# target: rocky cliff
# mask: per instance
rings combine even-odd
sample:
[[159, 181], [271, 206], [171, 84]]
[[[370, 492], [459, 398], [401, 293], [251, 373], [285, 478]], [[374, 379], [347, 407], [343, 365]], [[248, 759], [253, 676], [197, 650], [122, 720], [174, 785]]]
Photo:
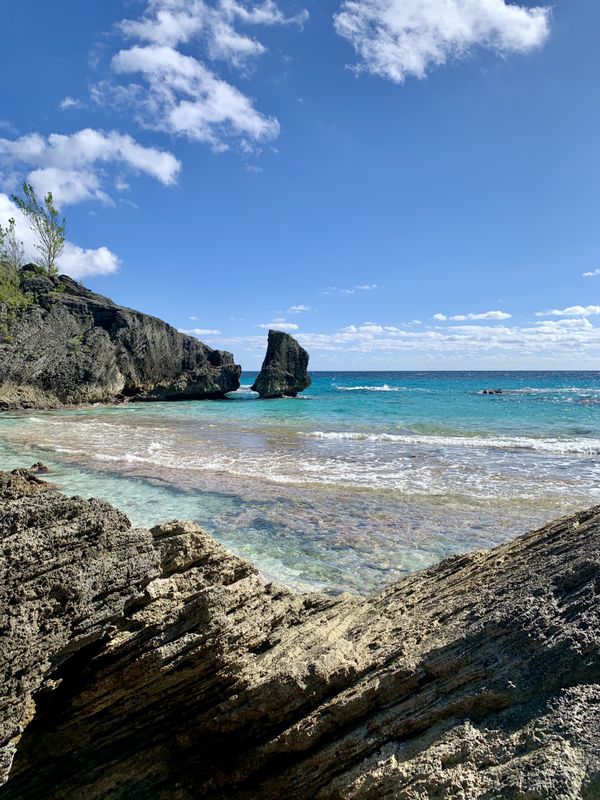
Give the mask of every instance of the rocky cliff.
[[116, 399], [131, 398], [140, 400], [199, 399], [220, 397], [239, 388], [240, 367], [234, 364], [232, 354], [211, 349], [194, 338], [183, 335], [161, 320], [117, 305], [110, 300], [88, 290], [66, 276], [50, 277], [26, 268], [21, 273], [21, 290], [29, 304], [15, 311], [0, 305], [0, 408], [46, 407], [95, 402], [110, 402]]
[[267, 398], [296, 397], [298, 393], [312, 384], [307, 372], [309, 359], [309, 355], [291, 335], [280, 331], [269, 330], [267, 352], [260, 372], [251, 389], [259, 393], [261, 398]]
[[192, 523], [176, 522], [136, 531], [122, 514], [100, 501], [65, 498], [26, 472], [0, 475], [0, 540], [3, 558], [0, 585], [0, 754], [7, 781], [0, 791], [1, 798], [123, 798], [273, 800], [341, 800], [495, 798], [587, 800], [600, 797], [600, 507], [561, 520], [493, 550], [452, 558], [410, 577], [371, 597], [300, 595], [263, 581], [251, 564], [230, 554]]

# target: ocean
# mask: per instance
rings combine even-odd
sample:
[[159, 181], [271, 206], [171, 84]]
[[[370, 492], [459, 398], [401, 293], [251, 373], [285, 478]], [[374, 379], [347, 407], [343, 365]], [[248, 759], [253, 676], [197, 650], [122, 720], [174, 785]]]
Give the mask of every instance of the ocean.
[[[0, 462], [5, 469], [43, 461], [52, 469], [48, 477], [67, 493], [103, 498], [125, 511], [136, 525], [150, 525], [173, 518], [194, 519], [234, 552], [251, 559], [267, 577], [301, 590], [370, 592], [449, 555], [492, 546], [563, 514], [600, 502], [600, 372], [312, 372], [313, 385], [296, 399], [260, 401], [249, 389], [256, 373], [244, 373], [242, 389], [222, 401], [124, 405], [65, 411], [5, 413], [0, 416]], [[501, 394], [482, 394], [485, 389], [502, 389]]]

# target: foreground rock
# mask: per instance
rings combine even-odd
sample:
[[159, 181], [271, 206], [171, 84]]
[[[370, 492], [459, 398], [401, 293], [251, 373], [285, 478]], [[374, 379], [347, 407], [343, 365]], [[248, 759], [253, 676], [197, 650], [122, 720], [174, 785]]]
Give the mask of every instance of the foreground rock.
[[307, 373], [309, 355], [292, 336], [284, 332], [269, 330], [267, 352], [260, 372], [251, 389], [259, 393], [261, 398], [280, 398], [285, 396], [294, 397], [306, 388], [311, 385], [311, 380]]
[[151, 530], [132, 530], [124, 516], [104, 503], [64, 497], [23, 472], [0, 476], [0, 540], [3, 547], [0, 735], [5, 771], [11, 775], [0, 793], [1, 798], [180, 798], [339, 800], [462, 798], [598, 798], [600, 791], [600, 507], [565, 519], [495, 549], [446, 560], [370, 597], [299, 595], [263, 581], [249, 563], [232, 555], [191, 523], [170, 523]]
[[66, 276], [52, 277], [37, 274], [26, 268], [21, 272], [21, 289], [32, 302], [28, 307], [15, 312], [0, 304], [0, 408], [47, 407], [109, 401], [126, 398], [141, 400], [198, 399], [219, 397], [239, 387], [240, 367], [234, 364], [232, 354], [211, 349], [196, 339], [182, 334], [161, 320], [117, 305], [110, 300], [88, 290]]

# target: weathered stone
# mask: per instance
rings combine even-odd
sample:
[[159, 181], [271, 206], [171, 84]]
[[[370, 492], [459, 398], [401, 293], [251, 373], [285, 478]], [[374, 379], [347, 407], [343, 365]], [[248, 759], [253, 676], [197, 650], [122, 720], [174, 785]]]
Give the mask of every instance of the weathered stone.
[[0, 309], [3, 331], [0, 347], [0, 408], [46, 408], [130, 398], [140, 400], [200, 399], [219, 397], [239, 387], [240, 368], [229, 353], [211, 349], [196, 339], [182, 334], [161, 320], [117, 305], [110, 300], [92, 292], [66, 276], [54, 277], [42, 276], [26, 268], [21, 272], [21, 286], [36, 302], [14, 315]]
[[24, 494], [22, 476], [1, 476], [0, 536], [6, 561], [2, 582], [1, 699], [3, 764], [14, 763], [0, 797], [21, 800], [47, 798], [134, 798], [240, 800], [331, 800], [523, 798], [554, 800], [591, 800], [600, 796], [600, 507], [565, 518], [493, 550], [453, 558], [411, 576], [370, 597], [297, 594], [263, 581], [251, 564], [231, 554], [192, 523], [174, 522], [146, 531], [132, 531], [122, 515], [105, 504], [42, 491]]
[[292, 336], [284, 332], [269, 330], [267, 352], [260, 372], [251, 389], [259, 393], [261, 398], [278, 398], [286, 396], [293, 397], [311, 385], [311, 380], [307, 373], [309, 355]]

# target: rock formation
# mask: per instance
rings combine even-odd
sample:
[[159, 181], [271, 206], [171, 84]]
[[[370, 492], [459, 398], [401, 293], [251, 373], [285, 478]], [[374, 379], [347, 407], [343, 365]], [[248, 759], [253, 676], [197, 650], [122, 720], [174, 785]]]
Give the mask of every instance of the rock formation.
[[261, 398], [280, 398], [285, 396], [294, 397], [300, 392], [311, 385], [311, 380], [307, 373], [309, 355], [292, 336], [284, 332], [269, 330], [267, 352], [260, 372], [251, 389], [259, 393]]
[[29, 305], [16, 311], [0, 305], [0, 408], [39, 407], [59, 407], [63, 405], [111, 401], [124, 398], [140, 400], [198, 399], [219, 397], [239, 387], [240, 367], [234, 364], [232, 354], [211, 349], [194, 338], [182, 334], [161, 320], [117, 305], [110, 300], [92, 292], [66, 276], [50, 277], [26, 268], [21, 272], [21, 290], [31, 300]]
[[332, 800], [522, 798], [554, 800], [591, 800], [600, 796], [600, 507], [561, 520], [495, 549], [451, 558], [369, 597], [296, 594], [262, 580], [251, 564], [229, 553], [192, 523], [176, 522], [136, 531], [122, 514], [101, 501], [65, 498], [25, 471], [0, 475], [0, 539], [3, 559], [0, 594], [0, 759], [8, 780], [0, 791], [3, 800], [86, 799]]

